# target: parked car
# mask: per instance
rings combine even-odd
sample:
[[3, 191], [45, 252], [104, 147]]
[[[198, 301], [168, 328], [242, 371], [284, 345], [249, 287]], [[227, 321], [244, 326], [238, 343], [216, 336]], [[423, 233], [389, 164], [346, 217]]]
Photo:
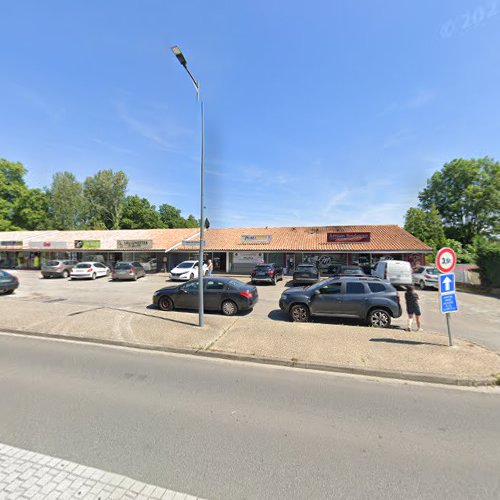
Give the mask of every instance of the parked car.
[[0, 294], [11, 294], [17, 289], [19, 285], [19, 281], [17, 277], [5, 271], [0, 270]]
[[413, 283], [418, 285], [422, 290], [428, 287], [432, 287], [438, 289], [439, 287], [438, 280], [439, 282], [439, 270], [432, 266], [418, 266], [413, 272]]
[[114, 267], [111, 275], [113, 280], [132, 280], [137, 281], [137, 279], [146, 276], [145, 271], [140, 262], [118, 262]]
[[[192, 260], [194, 261], [184, 261], [171, 270], [169, 274], [170, 279], [174, 280], [187, 281], [192, 279], [198, 277], [198, 261]], [[207, 275], [208, 266], [203, 262], [203, 276]]]
[[146, 272], [153, 272], [157, 271], [157, 259], [155, 258], [153, 258], [146, 262], [142, 262], [141, 264], [143, 268]]
[[274, 263], [270, 263], [268, 264], [259, 264], [252, 272], [250, 277], [251, 279], [251, 283], [254, 284], [261, 282], [268, 282], [276, 286], [277, 281], [283, 280], [283, 268]]
[[388, 281], [394, 286], [403, 286], [412, 285], [413, 281], [411, 264], [407, 261], [391, 260], [382, 260], [377, 263], [375, 268], [372, 273], [372, 275]]
[[44, 278], [52, 278], [57, 277], [68, 278], [73, 268], [78, 262], [74, 260], [51, 260], [42, 264], [41, 269], [41, 273]]
[[389, 283], [373, 277], [333, 277], [305, 288], [292, 288], [285, 291], [281, 296], [279, 303], [280, 308], [288, 314], [293, 322], [307, 322], [314, 316], [355, 318], [365, 321], [370, 325], [376, 327], [389, 327], [392, 318], [401, 317], [402, 311], [397, 290]]
[[[258, 301], [258, 293], [256, 287], [247, 285], [236, 279], [223, 277], [203, 277], [204, 295], [204, 309], [208, 310], [221, 311], [224, 315], [233, 316], [239, 311], [251, 310]], [[153, 296], [153, 304], [162, 310], [167, 311], [175, 309], [198, 309], [198, 290], [199, 281], [195, 279], [184, 284], [175, 286], [166, 287], [156, 291]]]
[[98, 277], [108, 276], [111, 272], [110, 269], [103, 264], [99, 262], [82, 262], [77, 264], [73, 268], [70, 274], [70, 279], [90, 279], [94, 280]]
[[294, 285], [299, 284], [312, 284], [317, 282], [320, 278], [320, 273], [317, 267], [313, 264], [299, 264], [293, 274], [293, 279], [292, 281]]
[[329, 274], [337, 275], [354, 276], [366, 276], [366, 274], [360, 266], [352, 265], [342, 265], [336, 264], [338, 265], [333, 265], [329, 266], [328, 271]]

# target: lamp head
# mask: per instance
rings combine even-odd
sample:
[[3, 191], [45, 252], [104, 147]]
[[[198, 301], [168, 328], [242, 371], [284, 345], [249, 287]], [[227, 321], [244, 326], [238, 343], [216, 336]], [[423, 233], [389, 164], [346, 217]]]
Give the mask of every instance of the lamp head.
[[174, 46], [170, 48], [178, 60], [181, 64], [181, 65], [186, 66], [187, 63], [179, 47], [178, 46]]

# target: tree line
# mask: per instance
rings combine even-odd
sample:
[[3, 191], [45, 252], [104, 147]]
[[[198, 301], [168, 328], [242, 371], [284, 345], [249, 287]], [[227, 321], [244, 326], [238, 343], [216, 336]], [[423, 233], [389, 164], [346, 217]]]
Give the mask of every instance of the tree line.
[[[199, 220], [192, 215], [185, 218], [181, 215], [181, 210], [166, 203], [157, 207], [138, 195], [127, 195], [128, 179], [124, 171], [102, 170], [80, 182], [70, 171], [54, 173], [50, 187], [42, 188], [29, 188], [25, 181], [27, 170], [22, 163], [9, 161], [0, 157], [0, 231], [29, 230], [128, 229], [181, 228], [199, 228]], [[209, 227], [209, 222], [205, 219], [205, 226]]]
[[[425, 187], [418, 195], [419, 203], [417, 207], [413, 207], [408, 210], [405, 217], [405, 229], [436, 250], [447, 245], [456, 251], [459, 261], [471, 263], [487, 260], [491, 262], [491, 255], [500, 254], [499, 236], [500, 232], [500, 163], [489, 157], [475, 159], [455, 159], [445, 165], [428, 179]], [[494, 266], [499, 267], [497, 260]], [[485, 260], [484, 255], [490, 256]]]

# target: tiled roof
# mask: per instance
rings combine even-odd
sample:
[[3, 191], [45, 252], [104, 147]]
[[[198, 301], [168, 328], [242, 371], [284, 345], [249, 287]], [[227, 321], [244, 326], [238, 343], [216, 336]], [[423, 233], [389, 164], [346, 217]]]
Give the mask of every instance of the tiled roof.
[[[252, 228], [209, 229], [205, 234], [206, 250], [235, 251], [251, 250], [272, 251], [357, 251], [361, 252], [378, 251], [389, 251], [430, 252], [431, 248], [399, 226], [395, 225], [367, 225], [363, 226], [336, 226], [302, 227]], [[370, 242], [327, 242], [327, 233], [361, 233], [370, 233]], [[272, 240], [268, 243], [241, 243], [241, 235], [270, 235]], [[188, 250], [184, 246], [178, 248]]]
[[[210, 229], [205, 232], [206, 251], [242, 251], [246, 250], [273, 251], [310, 251], [319, 252], [328, 251], [383, 252], [387, 251], [430, 252], [431, 248], [397, 225], [369, 225], [361, 226], [282, 227], [270, 228], [238, 228]], [[43, 231], [24, 231], [0, 232], [0, 241], [22, 241], [24, 249], [35, 249], [29, 244], [35, 242], [67, 242], [67, 249], [72, 249], [74, 240], [100, 240], [100, 248], [106, 250], [117, 250], [117, 240], [153, 240], [152, 250], [165, 250], [170, 249], [196, 251], [196, 247], [183, 247], [178, 245], [185, 239], [197, 240], [198, 231], [194, 229], [152, 229], [148, 230]], [[370, 242], [327, 242], [327, 233], [361, 233], [370, 233]], [[272, 237], [269, 243], [241, 243], [242, 235], [266, 235]], [[0, 250], [14, 247], [1, 246]]]

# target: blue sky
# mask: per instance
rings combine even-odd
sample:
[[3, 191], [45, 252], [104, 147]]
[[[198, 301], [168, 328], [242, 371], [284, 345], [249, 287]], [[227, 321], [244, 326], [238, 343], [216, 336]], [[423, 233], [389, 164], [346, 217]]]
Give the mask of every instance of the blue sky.
[[0, 156], [24, 163], [29, 170], [28, 183], [33, 187], [49, 185], [54, 171], [71, 170], [82, 180], [102, 168], [123, 169], [129, 177], [129, 193], [148, 197], [154, 204], [169, 203], [181, 208], [184, 215], [199, 213], [200, 116], [193, 86], [168, 47], [178, 43], [201, 86], [206, 114], [206, 211], [213, 227], [402, 223], [407, 208], [417, 203], [417, 195], [428, 177], [445, 162], [457, 157], [500, 156], [500, 1], [432, 0], [327, 1], [259, 0], [248, 1], [60, 0], [10, 2], [0, 1], [2, 28], [0, 32]]

